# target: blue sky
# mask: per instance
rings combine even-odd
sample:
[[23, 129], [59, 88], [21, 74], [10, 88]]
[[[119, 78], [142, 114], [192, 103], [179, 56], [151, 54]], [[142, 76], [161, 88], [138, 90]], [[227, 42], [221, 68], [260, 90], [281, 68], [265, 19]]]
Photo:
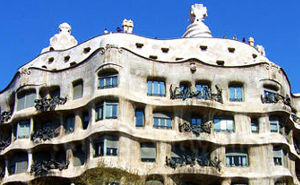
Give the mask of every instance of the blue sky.
[[134, 34], [152, 38], [157, 37], [161, 39], [177, 38], [181, 37], [189, 23], [188, 18], [190, 5], [197, 3], [202, 3], [208, 8], [208, 16], [205, 21], [209, 27], [214, 37], [222, 37], [226, 35], [231, 38], [235, 33], [240, 40], [244, 37], [254, 37], [256, 44], [264, 45], [268, 59], [279, 65], [286, 71], [292, 86], [292, 93], [300, 93], [300, 87], [299, 70], [300, 63], [299, 59], [300, 55], [300, 13], [299, 8], [300, 4], [299, 0], [280, 1], [264, 0], [229, 0], [225, 1], [215, 0], [190, 1], [184, 0], [113, 0], [115, 1], [103, 0], [84, 1], [76, 0], [53, 0], [49, 1], [27, 0], [1, 1], [0, 16], [1, 23], [0, 46], [0, 61], [1, 65], [0, 74], [0, 89], [5, 88], [10, 82], [20, 66], [30, 61], [38, 55], [43, 48], [49, 46], [49, 40], [54, 34], [58, 32], [58, 25], [63, 22], [68, 22], [72, 27], [72, 34], [80, 43], [92, 37], [103, 34], [103, 30], [106, 28], [110, 31], [115, 31], [125, 17], [134, 21]]

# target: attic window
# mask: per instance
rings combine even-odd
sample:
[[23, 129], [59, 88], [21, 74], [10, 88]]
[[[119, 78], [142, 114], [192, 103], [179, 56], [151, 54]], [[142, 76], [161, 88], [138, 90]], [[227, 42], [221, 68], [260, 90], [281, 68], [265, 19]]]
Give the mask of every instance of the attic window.
[[84, 48], [83, 52], [86, 53], [90, 52], [91, 48], [89, 47], [85, 47], [87, 48]]
[[254, 59], [258, 56], [256, 54], [252, 54], [252, 56]]
[[235, 48], [233, 48], [229, 47], [228, 50], [230, 53], [234, 53], [235, 52]]
[[224, 66], [224, 61], [222, 60], [217, 60], [216, 63], [220, 66]]
[[203, 45], [201, 45], [200, 48], [202, 51], [206, 51], [207, 50], [207, 46]]
[[174, 60], [178, 61], [184, 59], [180, 57], [179, 57]]
[[52, 47], [51, 46], [49, 50], [51, 51], [54, 51], [54, 48]]
[[153, 59], [157, 59], [158, 57], [155, 55], [150, 55], [149, 58]]
[[44, 65], [43, 64], [42, 68], [46, 69], [48, 68]]
[[68, 56], [65, 56], [64, 59], [65, 62], [68, 62], [70, 58], [69, 54]]
[[161, 48], [162, 52], [164, 53], [168, 53], [169, 49], [170, 48]]
[[71, 61], [70, 66], [72, 66], [76, 65], [76, 62], [72, 62]]
[[53, 56], [52, 58], [51, 56], [48, 60], [48, 64], [51, 64], [54, 60]]
[[141, 43], [140, 43], [136, 43], [136, 47], [139, 48], [141, 48], [145, 45]]

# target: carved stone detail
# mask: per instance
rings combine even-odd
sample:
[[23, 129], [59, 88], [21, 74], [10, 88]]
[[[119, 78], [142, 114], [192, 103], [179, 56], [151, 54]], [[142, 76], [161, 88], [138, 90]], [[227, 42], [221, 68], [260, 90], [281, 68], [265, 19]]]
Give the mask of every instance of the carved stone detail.
[[3, 123], [8, 121], [11, 117], [12, 113], [8, 111], [4, 111], [1, 113], [0, 122], [1, 123]]
[[61, 163], [56, 161], [52, 159], [48, 161], [42, 161], [32, 164], [30, 172], [34, 174], [35, 176], [39, 176], [47, 174], [51, 169], [59, 169], [60, 171], [64, 169], [67, 169], [69, 164], [69, 161], [63, 162]]
[[61, 97], [57, 97], [57, 96], [53, 98], [49, 98], [45, 97], [41, 99], [37, 99], [33, 102], [35, 102], [35, 107], [37, 111], [51, 111], [55, 110], [56, 106], [58, 105], [62, 105], [66, 103], [67, 99], [67, 97], [63, 98]]

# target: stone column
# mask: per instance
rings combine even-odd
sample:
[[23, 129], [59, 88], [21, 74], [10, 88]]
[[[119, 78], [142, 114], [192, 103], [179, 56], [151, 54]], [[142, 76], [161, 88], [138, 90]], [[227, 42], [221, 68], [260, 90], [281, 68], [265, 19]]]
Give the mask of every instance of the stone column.
[[74, 130], [75, 132], [79, 130], [77, 129], [82, 129], [83, 127], [82, 126], [81, 113], [78, 111], [77, 110], [74, 114], [74, 121], [75, 119]]
[[7, 156], [5, 156], [5, 176], [3, 177], [8, 177], [9, 175], [9, 171], [8, 170], [9, 166], [9, 162]]
[[28, 151], [28, 165], [27, 172], [30, 172], [32, 164], [33, 164], [33, 158], [32, 151]]
[[221, 183], [221, 185], [231, 185], [231, 179], [224, 179]]
[[73, 168], [74, 167], [73, 160], [73, 156], [72, 149], [71, 145], [65, 145], [66, 156], [66, 160], [70, 161], [69, 162], [69, 167], [67, 168]]
[[153, 107], [151, 105], [147, 105], [145, 108], [145, 128], [152, 128], [153, 126]]
[[270, 128], [268, 115], [264, 115], [258, 118], [260, 119], [258, 119], [259, 125], [259, 132], [261, 133], [265, 133], [269, 132]]
[[32, 116], [30, 119], [30, 132], [29, 141], [31, 138], [31, 134], [35, 133], [34, 132], [34, 121]]

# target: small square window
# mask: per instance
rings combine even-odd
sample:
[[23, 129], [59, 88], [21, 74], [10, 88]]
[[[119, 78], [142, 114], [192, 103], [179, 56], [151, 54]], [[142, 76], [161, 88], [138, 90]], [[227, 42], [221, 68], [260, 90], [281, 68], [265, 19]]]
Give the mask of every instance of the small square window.
[[73, 100], [81, 98], [83, 95], [83, 81], [81, 80], [78, 81], [73, 83]]
[[259, 131], [259, 127], [258, 120], [256, 118], [252, 118], [254, 119], [251, 119], [251, 129], [252, 133], [258, 133]]
[[229, 99], [231, 101], [239, 101], [237, 102], [243, 101], [242, 88], [243, 90], [242, 86], [229, 86], [229, 96], [230, 94]]
[[165, 82], [163, 81], [148, 80], [147, 83], [148, 87], [148, 91], [147, 95], [150, 96], [165, 96]]
[[142, 109], [136, 109], [135, 113], [135, 117], [136, 127], [143, 127], [144, 125], [144, 110]]

